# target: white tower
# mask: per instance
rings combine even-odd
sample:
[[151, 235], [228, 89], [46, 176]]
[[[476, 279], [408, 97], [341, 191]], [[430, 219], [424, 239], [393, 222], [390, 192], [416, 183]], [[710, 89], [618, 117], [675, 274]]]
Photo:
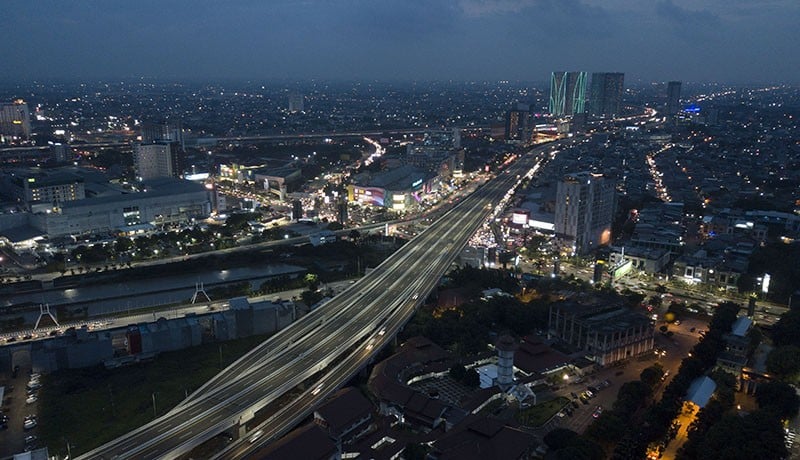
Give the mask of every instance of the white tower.
[[504, 391], [512, 386], [514, 382], [513, 376], [514, 358], [514, 354], [518, 346], [515, 339], [507, 335], [503, 335], [499, 339], [496, 345], [498, 355], [497, 374], [497, 383]]

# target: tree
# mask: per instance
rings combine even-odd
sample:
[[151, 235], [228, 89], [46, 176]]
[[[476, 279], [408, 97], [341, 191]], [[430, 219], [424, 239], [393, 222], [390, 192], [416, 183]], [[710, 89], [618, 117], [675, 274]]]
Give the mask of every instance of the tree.
[[651, 387], [642, 381], [630, 381], [623, 384], [619, 389], [617, 399], [614, 404], [614, 409], [622, 417], [626, 418], [632, 414], [641, 407], [644, 406], [651, 392]]
[[766, 361], [767, 370], [771, 373], [775, 374], [781, 378], [789, 378], [797, 375], [800, 370], [800, 347], [793, 345], [785, 345], [773, 349], [769, 354]]
[[652, 388], [656, 386], [660, 381], [664, 373], [663, 368], [657, 364], [644, 369], [640, 374], [640, 380]]
[[775, 412], [780, 418], [789, 419], [797, 415], [800, 408], [800, 398], [793, 387], [787, 383], [779, 381], [771, 381], [759, 385], [755, 396], [760, 409]]
[[424, 444], [418, 443], [408, 443], [402, 453], [402, 458], [406, 460], [425, 460], [427, 453], [428, 449]]
[[472, 388], [476, 388], [480, 386], [480, 377], [477, 371], [473, 369], [469, 369], [471, 370], [467, 370], [463, 379], [463, 383], [468, 387]]
[[772, 414], [761, 411], [756, 411], [744, 417], [735, 414], [723, 416], [721, 420], [709, 429], [698, 450], [704, 459], [714, 460], [751, 459], [776, 460], [786, 458], [788, 453], [784, 443], [784, 436], [780, 420]]
[[589, 438], [602, 443], [616, 443], [625, 435], [626, 425], [625, 421], [613, 411], [605, 411], [587, 427], [585, 434]]
[[578, 433], [565, 428], [556, 428], [545, 435], [543, 439], [546, 445], [552, 450], [556, 450], [564, 448], [572, 444], [578, 436]]
[[778, 346], [785, 345], [800, 345], [800, 334], [796, 334], [800, 327], [800, 309], [794, 308], [781, 315], [780, 319], [773, 327], [771, 333], [774, 344]]
[[450, 367], [449, 372], [450, 377], [457, 381], [461, 381], [465, 376], [467, 371], [465, 367], [459, 363], [455, 363]]
[[659, 295], [653, 295], [649, 300], [650, 306], [651, 304], [654, 308], [658, 308], [662, 306], [663, 300], [661, 296]]
[[318, 275], [311, 273], [307, 273], [304, 278], [304, 282], [308, 288], [312, 291], [316, 291], [318, 288], [319, 284], [319, 280]]

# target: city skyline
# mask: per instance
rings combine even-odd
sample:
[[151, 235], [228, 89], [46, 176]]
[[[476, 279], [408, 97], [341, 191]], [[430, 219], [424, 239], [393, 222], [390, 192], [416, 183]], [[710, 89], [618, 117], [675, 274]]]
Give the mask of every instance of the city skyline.
[[800, 5], [792, 1], [772, 1], [755, 5], [745, 2], [667, 0], [646, 4], [626, 0], [553, 2], [548, 0], [449, 0], [422, 2], [339, 0], [331, 2], [239, 2], [222, 4], [211, 2], [138, 2], [134, 4], [85, 2], [66, 7], [58, 2], [7, 2], [7, 39], [0, 47], [10, 70], [0, 76], [3, 81], [67, 79], [149, 77], [167, 79], [266, 79], [491, 80], [545, 81], [553, 68], [570, 68], [592, 72], [625, 72], [628, 81], [717, 81], [736, 84], [767, 82], [794, 83], [800, 59], [791, 49], [793, 27], [800, 18]]

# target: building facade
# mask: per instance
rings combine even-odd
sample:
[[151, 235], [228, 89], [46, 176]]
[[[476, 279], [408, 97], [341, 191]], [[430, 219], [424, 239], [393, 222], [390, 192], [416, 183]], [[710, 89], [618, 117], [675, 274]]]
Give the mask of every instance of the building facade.
[[624, 89], [624, 73], [593, 73], [590, 90], [589, 109], [589, 113], [595, 116], [612, 117], [621, 113], [621, 108], [622, 96]]
[[587, 76], [586, 72], [552, 72], [551, 79], [549, 105], [549, 111], [551, 115], [559, 117], [566, 116], [572, 116], [576, 114], [584, 113], [585, 109], [586, 95], [586, 85]]
[[505, 127], [505, 140], [510, 142], [523, 143], [527, 143], [531, 141], [533, 130], [532, 116], [528, 107], [524, 105], [518, 104], [515, 108], [506, 112]]
[[5, 140], [26, 140], [30, 138], [31, 132], [30, 115], [28, 105], [23, 100], [19, 99], [12, 102], [0, 104], [0, 136]]
[[23, 170], [5, 171], [3, 184], [6, 192], [24, 204], [28, 210], [39, 203], [49, 207], [58, 206], [66, 202], [85, 199], [85, 188], [84, 179], [76, 175], [57, 171], [39, 170], [35, 168], [30, 170]]
[[610, 243], [611, 239], [611, 226], [614, 214], [615, 190], [615, 184], [603, 175], [589, 172], [581, 172], [565, 176], [557, 185], [556, 203], [554, 228], [557, 237], [563, 246], [572, 248], [572, 253], [579, 254], [585, 254], [596, 247]]
[[681, 81], [670, 81], [667, 85], [666, 116], [671, 117], [675, 116], [680, 110], [680, 105]]
[[554, 304], [549, 309], [548, 338], [557, 338], [577, 348], [585, 351], [587, 358], [603, 366], [607, 365], [652, 351], [654, 344], [654, 326], [649, 318], [624, 307], [614, 306], [591, 306], [569, 303]]
[[133, 145], [134, 164], [137, 176], [142, 181], [164, 177], [175, 177], [177, 174], [174, 165], [171, 146], [169, 143], [159, 142], [160, 143], [138, 144]]
[[193, 218], [206, 218], [211, 212], [211, 192], [201, 184], [175, 179], [159, 179], [149, 183], [147, 192], [130, 193], [68, 201], [49, 212], [40, 212], [30, 215], [30, 224], [51, 237], [55, 236], [113, 232], [144, 223], [160, 224], [189, 221]]

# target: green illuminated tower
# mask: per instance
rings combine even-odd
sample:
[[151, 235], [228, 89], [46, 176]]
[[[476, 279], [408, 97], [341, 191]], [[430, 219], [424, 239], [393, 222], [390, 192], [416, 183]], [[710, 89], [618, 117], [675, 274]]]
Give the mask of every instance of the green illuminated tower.
[[555, 116], [572, 116], [576, 114], [584, 113], [585, 109], [587, 72], [553, 72], [551, 75], [551, 84], [549, 106], [549, 112]]

